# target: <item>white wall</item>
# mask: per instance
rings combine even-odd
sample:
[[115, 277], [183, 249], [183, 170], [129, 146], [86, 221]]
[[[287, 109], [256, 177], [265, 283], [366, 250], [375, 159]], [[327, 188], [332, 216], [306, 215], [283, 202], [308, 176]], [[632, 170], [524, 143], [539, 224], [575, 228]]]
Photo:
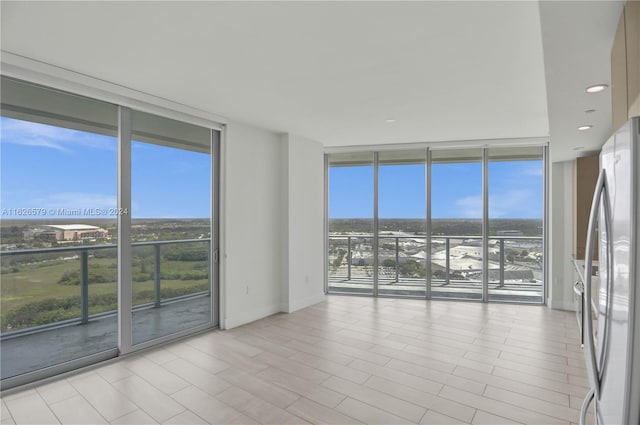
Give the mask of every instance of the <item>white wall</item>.
[[286, 169], [287, 184], [286, 199], [287, 210], [285, 223], [286, 227], [288, 257], [284, 263], [284, 274], [287, 278], [286, 294], [283, 298], [284, 311], [291, 312], [325, 300], [324, 287], [324, 158], [323, 146], [318, 142], [292, 135], [284, 135], [283, 140], [283, 155], [288, 165]]
[[573, 293], [574, 275], [572, 262], [573, 232], [572, 199], [573, 195], [573, 161], [557, 162], [551, 164], [550, 207], [549, 255], [550, 281], [548, 288], [548, 305], [554, 309], [574, 310]]
[[323, 202], [324, 187], [323, 148], [321, 144], [299, 137], [279, 134], [231, 121], [227, 126], [223, 153], [221, 259], [221, 314], [220, 327], [228, 329], [279, 312], [290, 312], [324, 300], [324, 256]]
[[221, 328], [231, 328], [279, 312], [281, 308], [283, 277], [281, 270], [282, 222], [283, 207], [281, 201], [281, 172], [282, 168], [281, 141], [279, 134], [233, 122], [227, 124], [226, 137], [223, 147], [224, 175], [222, 179], [222, 202], [223, 214], [221, 218], [222, 233], [221, 247], [222, 251], [221, 276]]

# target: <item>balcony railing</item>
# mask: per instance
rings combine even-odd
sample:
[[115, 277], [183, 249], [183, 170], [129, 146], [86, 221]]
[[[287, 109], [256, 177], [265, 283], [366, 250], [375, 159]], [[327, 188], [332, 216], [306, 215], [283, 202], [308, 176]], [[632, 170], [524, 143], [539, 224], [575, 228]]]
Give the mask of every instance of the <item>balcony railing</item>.
[[[78, 259], [80, 280], [79, 284], [80, 300], [80, 312], [78, 317], [64, 320], [56, 320], [49, 323], [24, 328], [12, 331], [11, 330], [2, 332], [0, 339], [4, 339], [51, 328], [74, 324], [84, 324], [95, 318], [116, 315], [116, 309], [90, 314], [90, 264], [89, 259], [94, 251], [113, 250], [117, 249], [117, 245], [113, 244], [75, 246], [55, 248], [0, 251], [0, 264], [7, 267], [6, 263], [7, 259], [21, 256], [46, 254], [55, 256], [50, 259], [70, 261]], [[133, 248], [152, 247], [154, 267], [153, 272], [153, 301], [144, 302], [135, 305], [134, 310], [149, 308], [158, 308], [165, 304], [171, 303], [179, 300], [202, 296], [210, 296], [210, 290], [193, 292], [162, 299], [161, 246], [177, 244], [207, 244], [207, 258], [210, 258], [211, 248], [211, 238], [201, 239], [171, 240], [164, 241], [138, 242], [132, 243]], [[78, 253], [70, 257], [64, 257], [67, 253]], [[207, 268], [206, 277], [210, 279], [210, 273]], [[114, 276], [114, 285], [116, 280]]]
[[[427, 249], [431, 251], [431, 264], [432, 274], [430, 278], [431, 285], [446, 286], [453, 284], [481, 284], [482, 279], [472, 277], [476, 275], [482, 276], [482, 236], [470, 235], [431, 235], [431, 247], [427, 247], [425, 235], [387, 235], [381, 234], [377, 237], [379, 242], [378, 281], [382, 284], [388, 283], [395, 284], [402, 283], [406, 285], [424, 285], [426, 277], [407, 276], [401, 272], [403, 262], [416, 261], [425, 272], [425, 261]], [[534, 236], [489, 236], [489, 282], [494, 289], [503, 289], [508, 282], [516, 280], [526, 280], [527, 270], [540, 274], [537, 279], [529, 279], [530, 286], [538, 285], [542, 293], [542, 267], [541, 262], [543, 238]], [[329, 235], [329, 272], [330, 286], [339, 282], [346, 284], [372, 280], [372, 276], [363, 277], [354, 273], [354, 268], [360, 269], [364, 266], [373, 274], [373, 234], [351, 234], [349, 235]], [[461, 270], [451, 263], [465, 259], [479, 263], [477, 268]], [[464, 247], [472, 253], [452, 255], [452, 250], [459, 247]], [[523, 251], [539, 252], [539, 257], [523, 256]], [[517, 279], [509, 279], [507, 275], [522, 275]], [[513, 270], [505, 271], [510, 267], [520, 269], [520, 274]], [[384, 260], [391, 260], [385, 267]], [[413, 242], [407, 250], [408, 241]], [[338, 257], [342, 260], [336, 264]], [[346, 262], [346, 268], [342, 265]]]

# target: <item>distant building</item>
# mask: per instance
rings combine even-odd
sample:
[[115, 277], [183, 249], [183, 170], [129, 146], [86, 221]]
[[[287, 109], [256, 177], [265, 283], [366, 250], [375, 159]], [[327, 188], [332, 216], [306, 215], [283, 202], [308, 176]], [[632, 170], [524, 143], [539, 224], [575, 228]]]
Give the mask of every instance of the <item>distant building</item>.
[[518, 230], [498, 230], [497, 232], [497, 236], [523, 236], [523, 232]]
[[46, 227], [35, 227], [23, 231], [23, 240], [30, 240], [48, 242], [52, 242], [57, 240], [56, 230]]
[[71, 224], [69, 225], [49, 225], [43, 226], [52, 229], [55, 233], [55, 241], [78, 241], [86, 239], [108, 238], [108, 231], [96, 226], [80, 224]]
[[[534, 275], [532, 270], [524, 267], [511, 266], [513, 267], [505, 267], [503, 274], [505, 281], [516, 281], [529, 282], [534, 280]], [[500, 278], [500, 270], [489, 270], [489, 277], [488, 277], [490, 281], [498, 281]]]

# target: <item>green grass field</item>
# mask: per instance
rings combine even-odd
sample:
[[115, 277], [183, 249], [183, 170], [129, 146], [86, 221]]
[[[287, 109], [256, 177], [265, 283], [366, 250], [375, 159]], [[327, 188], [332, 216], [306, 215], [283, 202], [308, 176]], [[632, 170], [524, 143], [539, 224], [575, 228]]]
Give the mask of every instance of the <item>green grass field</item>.
[[[62, 284], [63, 276], [80, 273], [80, 258], [71, 258], [37, 261], [27, 264], [18, 264], [5, 270], [0, 277], [0, 294], [1, 328], [3, 332], [80, 316], [80, 292], [81, 288], [79, 284]], [[161, 280], [161, 295], [163, 299], [207, 290], [209, 285], [206, 275], [207, 261], [171, 261], [161, 258], [161, 275], [171, 276]], [[112, 310], [117, 307], [116, 258], [89, 258], [89, 310], [90, 314]], [[133, 281], [133, 292], [134, 306], [154, 300], [153, 258], [144, 260], [134, 259], [132, 270], [138, 281]], [[99, 271], [101, 283], [91, 282], [91, 276]]]

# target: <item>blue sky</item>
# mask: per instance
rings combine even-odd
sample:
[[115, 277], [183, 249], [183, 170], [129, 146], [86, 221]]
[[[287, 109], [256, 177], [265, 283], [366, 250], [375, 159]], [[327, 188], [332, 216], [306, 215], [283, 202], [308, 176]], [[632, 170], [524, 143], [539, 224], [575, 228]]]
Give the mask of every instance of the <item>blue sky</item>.
[[[116, 186], [116, 138], [11, 119], [2, 117], [1, 122], [1, 154], [0, 208], [4, 209], [2, 218], [18, 218], [9, 210], [16, 208], [43, 208], [49, 211], [58, 209], [113, 208], [117, 207]], [[209, 216], [210, 195], [210, 155], [137, 142], [133, 142], [132, 150], [132, 218], [193, 218]], [[490, 185], [490, 218], [542, 218], [542, 161], [515, 161], [511, 162], [491, 162], [489, 171]], [[481, 218], [481, 163], [459, 163], [455, 164], [434, 164], [432, 168], [432, 218]], [[394, 166], [386, 165], [379, 168], [379, 217], [384, 218], [421, 218], [425, 216], [425, 165]], [[330, 169], [329, 214], [331, 218], [349, 218], [372, 217], [373, 193], [373, 167], [335, 167]]]
[[[0, 193], [0, 207], [3, 211], [2, 218], [44, 218], [13, 215], [11, 209], [20, 208], [46, 208], [48, 218], [73, 218], [50, 212], [59, 208], [77, 209], [94, 208], [107, 209], [117, 207], [116, 182], [116, 138], [11, 119], [3, 117], [0, 121], [1, 128], [0, 161], [1, 170]], [[132, 218], [189, 218], [210, 217], [210, 155], [143, 143], [134, 141], [132, 147]], [[116, 218], [108, 212], [105, 217]]]
[[[542, 180], [542, 161], [514, 161], [510, 162], [489, 162], [489, 210], [490, 218], [541, 218], [543, 193]], [[482, 218], [482, 199], [481, 195], [482, 173], [481, 163], [459, 163], [455, 164], [432, 164], [432, 218]], [[387, 165], [379, 167], [379, 218], [421, 218], [425, 216], [425, 165]], [[329, 176], [329, 218], [356, 218], [373, 216], [373, 166], [360, 166], [356, 167], [332, 167]]]

